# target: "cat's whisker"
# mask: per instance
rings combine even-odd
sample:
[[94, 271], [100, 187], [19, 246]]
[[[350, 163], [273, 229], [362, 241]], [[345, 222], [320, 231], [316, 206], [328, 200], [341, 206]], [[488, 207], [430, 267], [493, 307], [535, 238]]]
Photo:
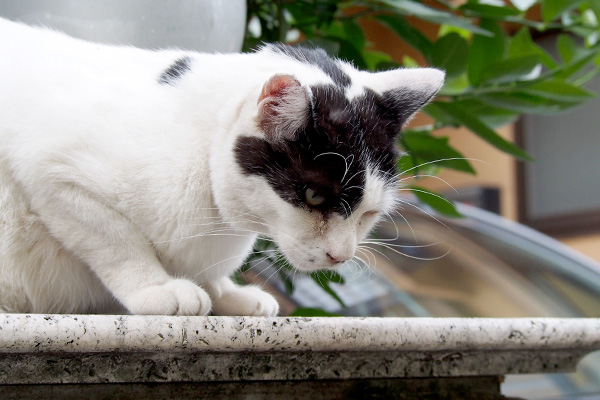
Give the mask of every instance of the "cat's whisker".
[[[407, 201], [401, 201], [402, 204], [408, 205], [415, 208], [420, 211], [424, 213], [446, 228], [451, 231], [451, 228], [450, 228], [439, 219], [429, 212], [411, 202]], [[399, 214], [399, 215], [403, 216], [400, 214]]]
[[443, 201], [451, 205], [453, 204], [452, 201], [451, 201], [440, 195], [430, 192], [427, 191], [414, 188], [406, 188], [402, 189], [399, 189], [399, 191], [403, 191], [416, 192], [423, 193], [434, 196], [434, 197], [438, 198]]
[[[385, 258], [385, 259], [391, 263], [393, 263], [391, 259], [385, 254], [379, 250], [375, 248], [370, 248], [370, 250], [371, 250]], [[376, 261], [377, 259], [377, 257], [372, 253], [371, 253], [375, 259]]]
[[[405, 257], [417, 260], [426, 261], [433, 261], [441, 259], [448, 255], [451, 251], [451, 249], [449, 249], [439, 256], [433, 257], [422, 257], [409, 254], [406, 253], [396, 249], [384, 245], [382, 246], [387, 247], [388, 250]], [[370, 248], [374, 251], [389, 259], [386, 255], [379, 250], [375, 248]]]
[[359, 260], [360, 256], [355, 256], [349, 261], [349, 265], [353, 266], [352, 267], [352, 277], [353, 281], [358, 282], [363, 278], [363, 275], [368, 268], [369, 267], [363, 267], [362, 265], [362, 261]]
[[368, 171], [365, 169], [361, 169], [363, 170], [360, 170], [353, 175], [344, 182], [342, 180], [342, 187], [345, 188], [347, 187], [345, 186], [357, 176], [357, 175], [366, 173]]
[[442, 244], [442, 242], [437, 242], [429, 244], [419, 245], [411, 245], [393, 244], [382, 241], [376, 240], [366, 240], [362, 242], [362, 243], [370, 245], [377, 245], [385, 247], [411, 248], [427, 248], [436, 246]]
[[341, 157], [344, 161], [345, 165], [345, 171], [341, 179], [342, 183], [349, 170], [349, 168], [351, 164], [349, 166], [347, 158], [340, 154], [341, 153], [333, 152], [325, 152], [319, 154], [315, 156], [313, 160], [316, 161], [316, 159], [322, 156], [329, 155], [333, 155]]
[[[203, 269], [197, 273], [194, 277], [195, 278], [196, 278], [210, 270], [214, 267], [221, 264], [225, 263], [228, 261], [233, 260], [237, 258], [241, 258], [240, 263], [241, 264], [247, 256], [245, 253], [243, 254], [239, 254], [235, 256], [224, 259], [217, 262]], [[260, 252], [256, 252], [259, 253], [264, 253], [267, 251], [262, 251]]]
[[398, 180], [399, 183], [409, 180], [417, 178], [432, 178], [441, 181], [454, 191], [455, 193], [459, 193], [457, 189], [452, 185], [448, 182], [442, 178], [438, 176], [429, 174], [418, 174], [420, 175], [416, 175], [403, 178], [399, 179]]
[[[363, 255], [364, 253], [367, 257], [367, 261], [369, 261], [369, 264], [367, 264], [368, 266], [375, 265], [377, 260], [377, 258], [374, 253], [370, 250], [376, 250], [374, 249], [370, 249], [365, 246], [360, 246], [359, 248], [361, 251]], [[374, 258], [373, 259], [373, 264], [370, 264], [371, 259], [370, 257]], [[382, 254], [384, 257], [386, 256]]]
[[[359, 245], [353, 257], [353, 259], [357, 259], [364, 263], [366, 264], [364, 265], [370, 265], [371, 262], [369, 254], [363, 251], [363, 246], [361, 245]], [[360, 258], [358, 254], [361, 254], [367, 257], [366, 263], [362, 258]]]
[[178, 238], [160, 241], [155, 241], [151, 243], [156, 244], [163, 244], [177, 242], [205, 237], [234, 237], [247, 238], [249, 239], [257, 236], [258, 234], [253, 232], [253, 234], [247, 235], [242, 234], [238, 233], [223, 233], [219, 231], [208, 233], [201, 233]]
[[[270, 262], [269, 263], [269, 267], [273, 266], [274, 265], [274, 261], [272, 259], [273, 254], [268, 254], [264, 256], [257, 260], [253, 260], [250, 268], [248, 268], [246, 272], [252, 271], [266, 261]], [[268, 269], [266, 268], [260, 270], [259, 271], [256, 275], [256, 276], [260, 276]]]
[[356, 282], [360, 278], [362, 274], [362, 270], [359, 265], [357, 261], [353, 258], [347, 262], [347, 264], [350, 270], [351, 274], [352, 281]]
[[398, 174], [396, 176], [398, 177], [404, 175], [409, 172], [416, 169], [420, 168], [424, 166], [433, 164], [438, 163], [444, 161], [463, 160], [468, 161], [473, 161], [480, 162], [489, 165], [491, 164], [483, 160], [473, 158], [459, 157], [453, 157], [451, 158], [444, 158], [422, 163], [418, 165], [416, 165], [408, 169], [402, 171]]
[[342, 206], [346, 215], [346, 218], [352, 215], [351, 207], [349, 203], [344, 199], [340, 199], [342, 203]]
[[[402, 218], [409, 228], [416, 243], [418, 243], [418, 239], [415, 231], [412, 226], [408, 220], [402, 213], [398, 212], [397, 213], [401, 220]], [[398, 227], [396, 225], [396, 239], [400, 236]], [[394, 221], [393, 217], [392, 220], [393, 221]]]
[[[387, 240], [395, 240], [399, 239], [400, 235], [400, 231], [398, 227], [398, 225], [395, 219], [394, 219], [389, 211], [385, 211], [384, 214], [393, 225], [395, 230], [395, 236], [392, 238], [383, 239], [384, 241]], [[408, 225], [410, 228], [410, 225], [404, 216], [398, 211], [395, 212], [401, 216]], [[413, 233], [414, 235], [414, 230]]]
[[355, 255], [354, 258], [356, 258], [360, 263], [360, 265], [357, 261], [357, 265], [358, 265], [360, 270], [362, 271], [361, 265], [365, 267], [369, 273], [370, 275], [372, 272], [372, 267], [373, 267], [370, 263], [366, 262], [363, 258], [357, 255]]
[[271, 265], [272, 268], [275, 265], [274, 269], [276, 270], [263, 282], [263, 286], [267, 285], [269, 281], [274, 275], [279, 273], [283, 268], [283, 266], [279, 265], [278, 266], [277, 259], [276, 258], [276, 262], [272, 264]]

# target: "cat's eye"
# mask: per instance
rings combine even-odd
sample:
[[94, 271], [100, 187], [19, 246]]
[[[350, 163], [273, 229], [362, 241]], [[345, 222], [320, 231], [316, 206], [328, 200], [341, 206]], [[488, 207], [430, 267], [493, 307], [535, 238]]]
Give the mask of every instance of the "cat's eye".
[[310, 206], [318, 206], [324, 203], [326, 199], [325, 198], [325, 197], [320, 195], [312, 189], [311, 188], [307, 188], [305, 192], [305, 197], [306, 203]]

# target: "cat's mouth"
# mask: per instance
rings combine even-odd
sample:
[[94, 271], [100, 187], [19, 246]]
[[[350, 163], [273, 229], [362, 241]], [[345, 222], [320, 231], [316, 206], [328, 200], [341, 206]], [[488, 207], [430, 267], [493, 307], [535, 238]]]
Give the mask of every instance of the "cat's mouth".
[[333, 254], [323, 249], [315, 249], [318, 251], [309, 251], [295, 247], [289, 249], [281, 248], [282, 252], [293, 267], [300, 271], [307, 272], [314, 272], [320, 270], [326, 270], [335, 269], [341, 266], [345, 263], [353, 258], [354, 254], [344, 256]]

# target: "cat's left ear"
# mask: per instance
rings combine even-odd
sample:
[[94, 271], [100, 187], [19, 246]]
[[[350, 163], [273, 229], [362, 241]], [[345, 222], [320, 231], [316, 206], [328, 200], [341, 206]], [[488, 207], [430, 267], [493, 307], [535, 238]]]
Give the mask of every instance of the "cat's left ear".
[[286, 140], [295, 140], [300, 130], [304, 128], [307, 124], [309, 119], [309, 99], [307, 91], [303, 88], [298, 80], [293, 75], [279, 74], [271, 77], [264, 85], [258, 100], [258, 125], [264, 133], [266, 138], [271, 142], [277, 143]]
[[370, 87], [381, 95], [390, 102], [397, 114], [398, 121], [403, 126], [421, 108], [429, 102], [438, 92], [443, 87], [445, 74], [443, 71], [432, 68], [405, 68], [375, 73], [371, 77]]

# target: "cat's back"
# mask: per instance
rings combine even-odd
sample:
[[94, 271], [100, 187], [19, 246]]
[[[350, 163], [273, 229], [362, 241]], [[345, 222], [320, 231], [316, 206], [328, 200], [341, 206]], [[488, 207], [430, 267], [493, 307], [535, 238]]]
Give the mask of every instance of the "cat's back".
[[[6, 91], [38, 92], [46, 85], [64, 85], [63, 91], [80, 87], [82, 79], [93, 85], [93, 80], [107, 82], [124, 76], [130, 81], [135, 78], [144, 79], [144, 69], [140, 70], [139, 65], [145, 65], [147, 70], [151, 70], [154, 65], [159, 68], [169, 56], [160, 52], [147, 51], [126, 46], [114, 46], [90, 42], [71, 37], [61, 32], [45, 27], [34, 27], [0, 18], [0, 37], [9, 38], [0, 41], [0, 57], [3, 61], [0, 65], [0, 87]], [[112, 78], [107, 80], [108, 75]]]

